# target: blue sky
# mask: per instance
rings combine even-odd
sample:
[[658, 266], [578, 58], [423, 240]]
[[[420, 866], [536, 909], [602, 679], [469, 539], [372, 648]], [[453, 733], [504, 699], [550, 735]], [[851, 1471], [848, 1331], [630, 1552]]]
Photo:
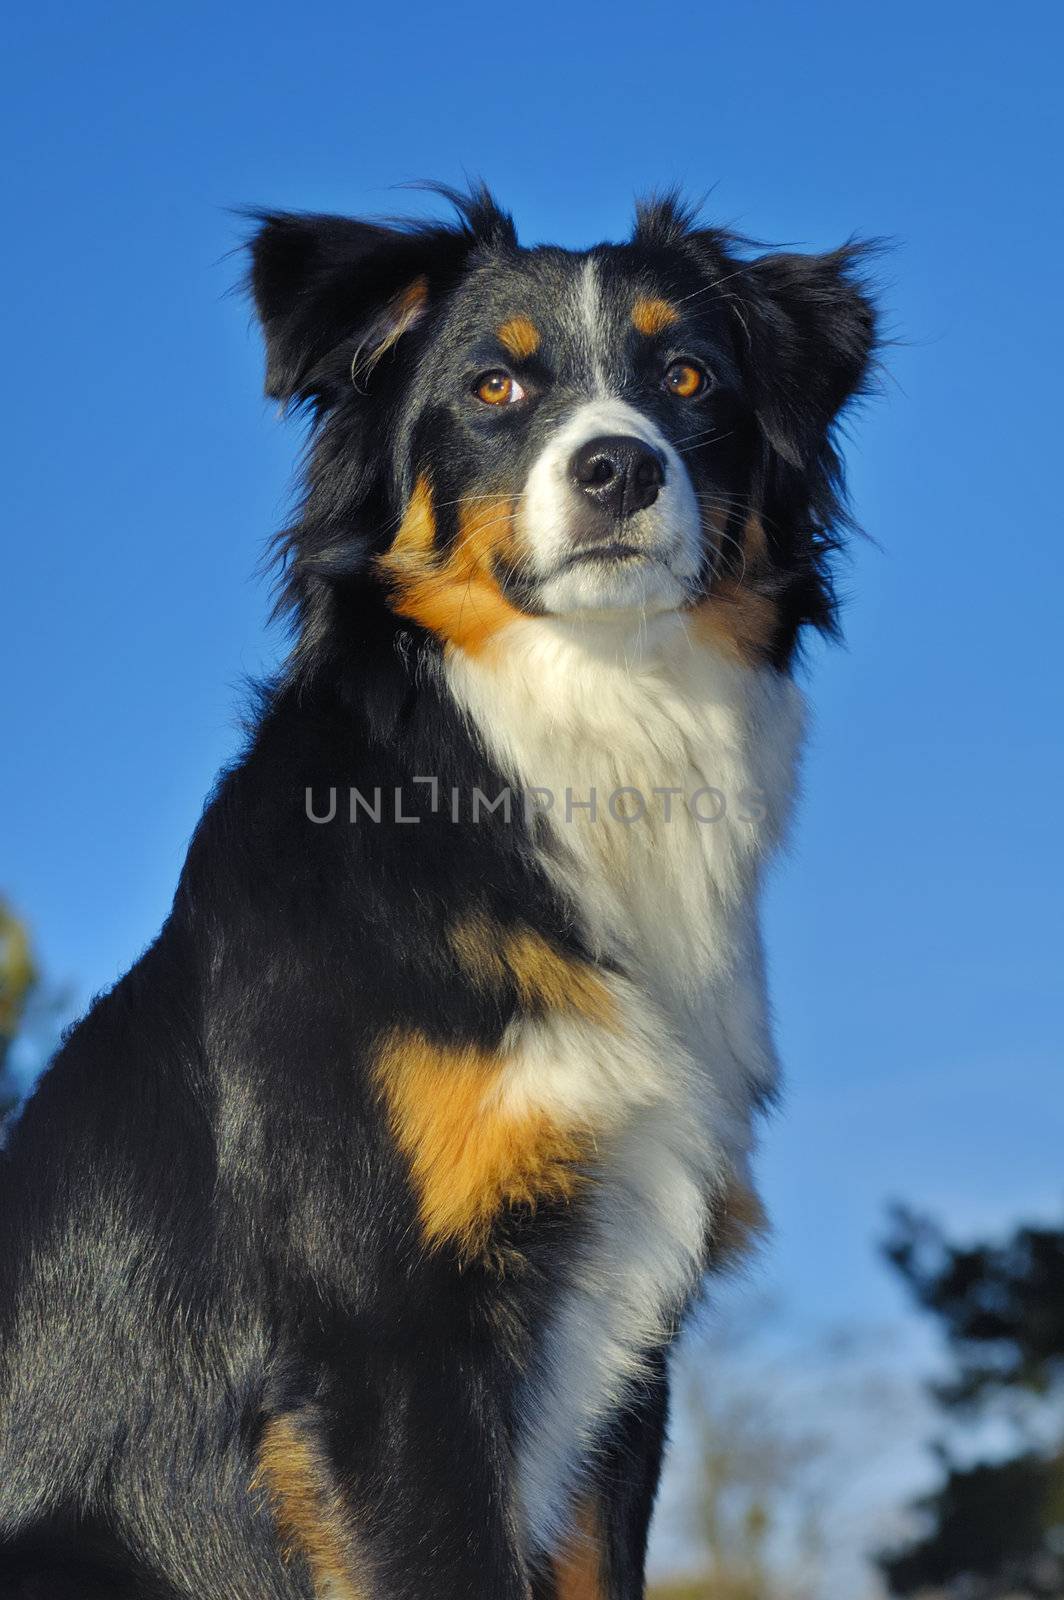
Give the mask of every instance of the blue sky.
[[232, 207], [246, 202], [373, 213], [429, 203], [391, 188], [405, 180], [483, 174], [515, 212], [524, 238], [578, 244], [626, 232], [634, 193], [673, 182], [709, 198], [706, 214], [770, 240], [827, 248], [856, 231], [897, 241], [882, 270], [893, 347], [882, 392], [854, 422], [849, 457], [854, 500], [869, 534], [845, 572], [847, 647], [812, 651], [810, 684], [817, 722], [794, 849], [774, 879], [768, 916], [774, 991], [790, 1086], [785, 1113], [768, 1129], [763, 1169], [778, 1239], [761, 1272], [803, 1327], [854, 1317], [898, 1322], [904, 1305], [873, 1253], [887, 1197], [903, 1196], [966, 1231], [1059, 1206], [1064, 1115], [1059, 1079], [1060, 886], [1053, 878], [1061, 780], [1058, 473], [1060, 410], [1059, 9], [1048, 4], [797, 4], [428, 6], [137, 5], [66, 6], [43, 0], [9, 20], [3, 100], [7, 245], [3, 253], [5, 490], [0, 634], [6, 779], [0, 789], [0, 886], [31, 919], [47, 971], [87, 997], [130, 963], [164, 917], [187, 839], [215, 770], [234, 748], [241, 679], [274, 663], [282, 641], [264, 627], [268, 594], [253, 573], [265, 538], [283, 517], [298, 439], [261, 398], [261, 353], [244, 304], [226, 293], [240, 272]]

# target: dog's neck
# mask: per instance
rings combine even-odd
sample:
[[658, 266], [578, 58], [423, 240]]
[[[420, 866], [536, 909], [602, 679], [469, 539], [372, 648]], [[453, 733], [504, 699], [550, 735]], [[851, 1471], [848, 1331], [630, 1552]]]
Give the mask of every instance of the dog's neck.
[[[716, 959], [698, 925], [710, 893], [724, 910], [739, 912], [756, 894], [759, 861], [777, 844], [789, 811], [802, 723], [802, 697], [791, 680], [773, 669], [746, 666], [696, 635], [683, 612], [610, 621], [530, 619], [507, 630], [485, 656], [449, 656], [445, 671], [451, 691], [470, 717], [489, 753], [553, 830], [562, 869], [576, 877], [590, 937], [607, 952], [639, 930], [654, 943], [641, 957], [662, 962], [677, 979], [697, 979]], [[672, 915], [662, 919], [662, 895], [672, 905]]]
[[622, 624], [533, 620], [515, 625], [489, 656], [448, 658], [447, 683], [500, 769], [541, 809], [552, 847], [542, 854], [544, 865], [575, 906], [592, 949], [629, 973], [662, 1008], [695, 1057], [717, 1056], [722, 1026], [743, 1059], [743, 1074], [769, 1090], [776, 1076], [764, 988], [758, 919], [759, 868], [779, 840], [789, 814], [802, 727], [802, 697], [792, 680], [770, 668], [747, 667], [694, 636], [683, 613]]

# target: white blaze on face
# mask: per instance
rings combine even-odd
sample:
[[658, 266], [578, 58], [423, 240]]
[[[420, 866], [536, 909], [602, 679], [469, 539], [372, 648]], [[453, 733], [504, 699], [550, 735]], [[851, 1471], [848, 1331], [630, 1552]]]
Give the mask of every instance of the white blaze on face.
[[[539, 599], [548, 612], [560, 614], [674, 610], [685, 604], [702, 563], [702, 530], [697, 499], [682, 458], [649, 417], [620, 399], [606, 398], [587, 401], [572, 413], [532, 465], [519, 506], [517, 526], [533, 575], [539, 578]], [[654, 504], [626, 519], [614, 536], [642, 554], [622, 560], [595, 560], [566, 565], [579, 549], [572, 536], [577, 519], [588, 517], [588, 508], [571, 474], [571, 459], [582, 446], [603, 434], [635, 437], [658, 451], [664, 463], [665, 480]], [[609, 539], [608, 524], [604, 524], [604, 541]]]
[[585, 343], [588, 364], [593, 377], [592, 394], [604, 398], [609, 393], [601, 359], [601, 352], [606, 334], [597, 264], [592, 256], [586, 260], [578, 281], [574, 307], [577, 339]]

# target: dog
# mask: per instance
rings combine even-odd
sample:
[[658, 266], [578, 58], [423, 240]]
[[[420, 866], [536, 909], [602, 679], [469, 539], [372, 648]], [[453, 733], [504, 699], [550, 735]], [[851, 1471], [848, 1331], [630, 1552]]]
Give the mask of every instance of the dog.
[[248, 280], [266, 344], [266, 394], [310, 419], [304, 495], [276, 550], [293, 649], [254, 707], [247, 745], [205, 806], [163, 932], [71, 1032], [8, 1136], [0, 1181], [0, 1594], [265, 1600], [637, 1600], [665, 1439], [670, 1348], [710, 1274], [749, 1250], [762, 1224], [750, 1166], [758, 1115], [778, 1086], [758, 917], [759, 880], [787, 824], [804, 717], [794, 669], [806, 630], [836, 628], [832, 559], [849, 525], [836, 425], [873, 370], [877, 326], [864, 249], [761, 254], [668, 196], [640, 205], [630, 242], [582, 251], [520, 246], [510, 217], [482, 187], [454, 195], [452, 222], [378, 222], [292, 213], [255, 215]]

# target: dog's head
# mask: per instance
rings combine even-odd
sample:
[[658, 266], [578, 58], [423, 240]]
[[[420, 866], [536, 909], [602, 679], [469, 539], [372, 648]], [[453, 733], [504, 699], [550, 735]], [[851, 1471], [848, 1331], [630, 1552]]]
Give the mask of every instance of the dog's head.
[[334, 217], [276, 214], [263, 217], [253, 245], [252, 287], [266, 337], [268, 394], [312, 409], [314, 433], [302, 516], [286, 536], [287, 598], [317, 636], [341, 593], [372, 586], [392, 608], [453, 648], [479, 652], [523, 615], [612, 617], [691, 609], [740, 654], [785, 666], [803, 624], [831, 627], [834, 613], [829, 558], [845, 515], [832, 431], [840, 410], [865, 381], [874, 345], [874, 315], [857, 273], [862, 251], [853, 245], [824, 256], [776, 254], [746, 260], [729, 234], [698, 227], [674, 200], [641, 207], [631, 242], [583, 251], [520, 247], [510, 218], [482, 191], [456, 198], [457, 224], [383, 225]]

